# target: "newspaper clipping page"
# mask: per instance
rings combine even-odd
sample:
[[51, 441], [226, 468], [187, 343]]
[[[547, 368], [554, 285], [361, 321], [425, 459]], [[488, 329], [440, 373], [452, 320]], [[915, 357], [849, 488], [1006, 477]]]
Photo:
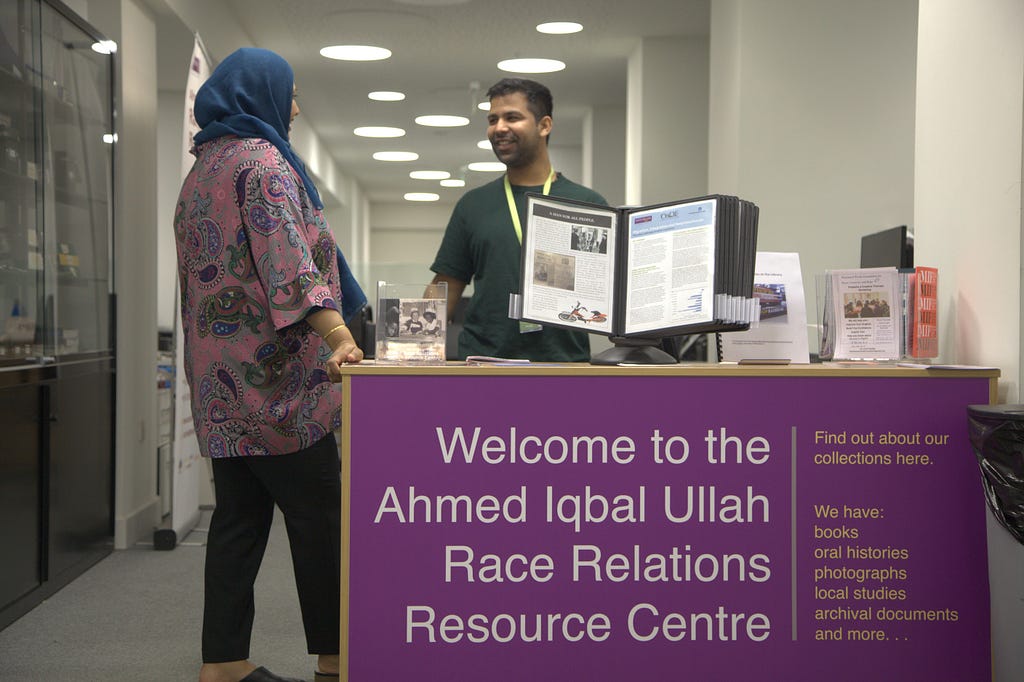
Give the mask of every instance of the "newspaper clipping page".
[[630, 214], [628, 254], [625, 335], [683, 325], [709, 322], [713, 319], [715, 256], [715, 226], [716, 200], [710, 200], [666, 206]]
[[614, 279], [616, 214], [612, 210], [568, 205], [534, 196], [531, 200], [527, 231], [524, 244], [525, 262], [523, 301], [523, 317], [531, 320], [577, 326], [583, 331], [611, 334], [614, 311]]

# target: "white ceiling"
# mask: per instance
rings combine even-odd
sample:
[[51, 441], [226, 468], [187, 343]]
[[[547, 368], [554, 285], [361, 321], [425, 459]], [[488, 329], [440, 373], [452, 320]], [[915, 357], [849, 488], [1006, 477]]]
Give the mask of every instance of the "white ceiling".
[[[659, 36], [707, 36], [710, 16], [709, 0], [353, 0], [228, 0], [202, 3], [212, 14], [197, 29], [216, 61], [245, 41], [245, 35], [224, 30], [223, 12], [230, 12], [253, 44], [281, 53], [294, 68], [302, 113], [344, 173], [356, 179], [372, 202], [399, 202], [408, 191], [439, 191], [444, 202], [454, 201], [464, 190], [440, 188], [437, 182], [409, 179], [410, 170], [432, 169], [464, 174], [470, 188], [495, 176], [463, 171], [468, 161], [494, 161], [492, 152], [475, 147], [485, 136], [485, 114], [475, 108], [489, 85], [506, 75], [495, 66], [502, 59], [526, 56], [556, 58], [568, 64], [564, 71], [532, 77], [551, 87], [555, 103], [552, 148], [580, 146], [582, 118], [590, 108], [625, 106], [627, 59], [641, 38]], [[321, 46], [340, 43], [372, 44], [390, 49], [394, 55], [386, 61], [357, 63], [326, 60], [318, 54]], [[430, 129], [413, 123], [419, 114], [455, 114], [471, 117], [471, 125], [456, 129]], [[406, 129], [405, 138], [374, 140], [353, 136], [353, 128], [363, 125], [389, 125]], [[538, 23], [568, 19], [584, 24], [583, 32], [565, 36], [543, 35], [534, 29]], [[378, 162], [370, 157], [377, 150], [416, 151], [421, 157], [415, 162]], [[161, 88], [180, 89], [183, 78], [175, 60], [169, 70], [161, 53]], [[399, 90], [408, 96], [402, 103], [376, 102], [366, 98], [371, 90]], [[159, 12], [161, 43], [170, 32], [184, 31], [167, 12]]]

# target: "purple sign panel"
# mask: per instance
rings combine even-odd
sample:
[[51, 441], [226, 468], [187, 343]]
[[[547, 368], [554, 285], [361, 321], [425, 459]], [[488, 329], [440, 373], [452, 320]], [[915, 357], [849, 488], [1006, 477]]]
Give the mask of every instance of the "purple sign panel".
[[987, 378], [519, 376], [358, 376], [352, 377], [351, 438], [349, 671], [351, 680], [827, 680], [988, 679], [991, 668], [984, 497], [966, 431], [966, 405], [988, 402]]

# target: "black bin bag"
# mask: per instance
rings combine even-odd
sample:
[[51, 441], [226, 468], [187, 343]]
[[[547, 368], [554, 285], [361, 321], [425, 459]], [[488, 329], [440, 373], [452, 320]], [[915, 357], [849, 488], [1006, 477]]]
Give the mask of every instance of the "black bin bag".
[[1024, 545], [1024, 405], [970, 405], [968, 409], [969, 438], [982, 473], [982, 480], [989, 508], [998, 520], [1020, 543]]

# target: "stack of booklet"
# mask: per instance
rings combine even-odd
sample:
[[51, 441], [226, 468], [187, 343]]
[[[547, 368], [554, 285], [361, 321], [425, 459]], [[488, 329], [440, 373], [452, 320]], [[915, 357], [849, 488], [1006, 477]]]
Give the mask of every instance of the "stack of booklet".
[[524, 322], [586, 331], [621, 339], [656, 339], [667, 336], [745, 330], [758, 318], [758, 304], [753, 295], [758, 216], [758, 206], [734, 196], [714, 195], [638, 207], [618, 208], [532, 193], [528, 195], [527, 221], [523, 236], [520, 295], [513, 295], [509, 315]]

